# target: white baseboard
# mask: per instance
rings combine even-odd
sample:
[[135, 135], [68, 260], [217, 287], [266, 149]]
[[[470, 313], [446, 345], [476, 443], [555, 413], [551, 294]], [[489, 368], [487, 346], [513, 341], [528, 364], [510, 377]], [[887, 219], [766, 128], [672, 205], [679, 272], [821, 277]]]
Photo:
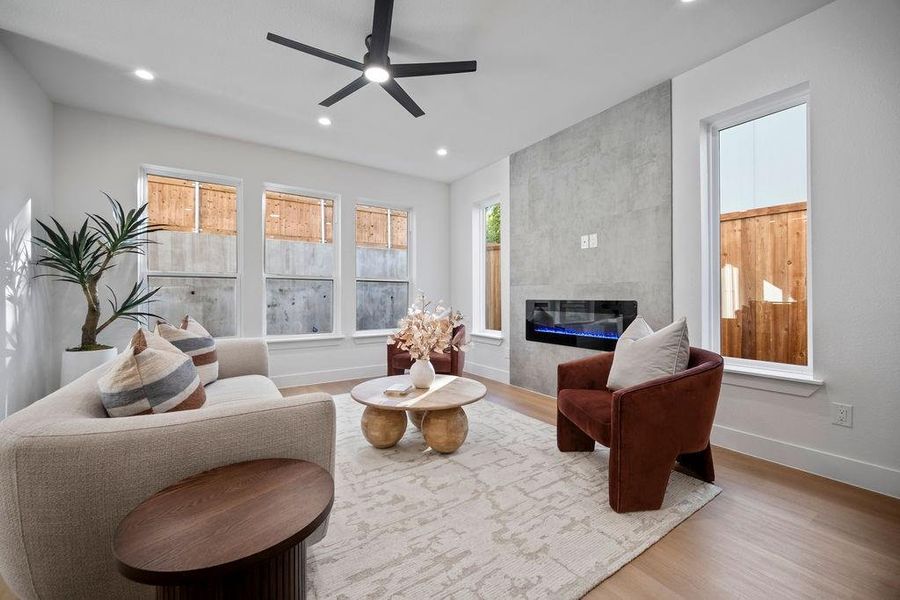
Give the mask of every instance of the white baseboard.
[[271, 376], [277, 387], [281, 388], [347, 380], [353, 379], [377, 377], [386, 375], [384, 364], [364, 366], [296, 373]]
[[510, 380], [509, 371], [481, 364], [471, 362], [467, 360], [465, 366], [465, 371], [477, 375], [499, 382], [508, 384]]
[[714, 424], [711, 439], [713, 444], [745, 454], [811, 473], [890, 496], [900, 498], [900, 470], [810, 448], [721, 425]]

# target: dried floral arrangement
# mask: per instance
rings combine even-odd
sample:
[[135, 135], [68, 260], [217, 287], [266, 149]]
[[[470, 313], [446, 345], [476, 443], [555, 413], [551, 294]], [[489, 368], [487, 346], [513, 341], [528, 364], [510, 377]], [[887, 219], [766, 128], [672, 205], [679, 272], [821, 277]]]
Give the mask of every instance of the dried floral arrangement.
[[433, 308], [429, 308], [432, 303], [420, 292], [415, 303], [410, 306], [407, 315], [399, 321], [399, 331], [388, 338], [388, 344], [397, 344], [400, 350], [407, 351], [414, 360], [429, 359], [431, 352], [442, 353], [449, 348], [459, 351], [467, 350], [467, 340], [453, 340], [453, 329], [463, 321], [463, 314], [446, 307], [439, 301]]

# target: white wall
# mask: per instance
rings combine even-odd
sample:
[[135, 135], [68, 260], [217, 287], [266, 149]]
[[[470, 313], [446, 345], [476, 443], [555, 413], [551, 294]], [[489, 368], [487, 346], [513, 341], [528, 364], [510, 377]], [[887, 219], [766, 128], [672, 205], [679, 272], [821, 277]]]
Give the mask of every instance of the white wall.
[[[900, 369], [897, 356], [900, 343], [900, 117], [900, 4], [894, 0], [839, 0], [673, 79], [673, 202], [674, 313], [687, 315], [694, 338], [701, 339], [701, 232], [700, 120], [807, 81], [810, 87], [812, 296], [813, 356], [815, 372], [826, 384], [808, 397], [731, 385], [723, 386], [713, 438], [714, 443], [900, 497]], [[831, 425], [831, 402], [853, 404], [853, 428]]]
[[[383, 374], [385, 370], [384, 337], [363, 340], [351, 338], [355, 324], [354, 251], [354, 205], [358, 200], [377, 201], [412, 210], [414, 262], [413, 293], [417, 286], [433, 298], [449, 297], [448, 221], [449, 185], [347, 163], [59, 105], [54, 112], [54, 213], [65, 225], [74, 226], [85, 212], [107, 212], [106, 201], [99, 190], [106, 191], [127, 206], [136, 206], [139, 169], [144, 163], [237, 177], [244, 181], [240, 220], [242, 276], [240, 287], [240, 333], [245, 336], [262, 336], [264, 329], [264, 312], [262, 191], [264, 182], [306, 188], [340, 195], [339, 228], [341, 247], [340, 329], [346, 337], [336, 340], [309, 342], [270, 343], [271, 372], [280, 386]], [[83, 309], [77, 289], [59, 287], [55, 326], [57, 350], [76, 342]], [[122, 346], [134, 325], [119, 322], [102, 340]], [[124, 288], [136, 275], [136, 264], [131, 260], [112, 276], [117, 288]]]
[[509, 185], [509, 157], [495, 163], [452, 183], [450, 187], [450, 241], [449, 245], [452, 305], [465, 314], [468, 332], [473, 332], [473, 270], [474, 266], [473, 225], [473, 210], [484, 201], [496, 196], [501, 202], [501, 317], [503, 340], [498, 340], [475, 336], [471, 337], [473, 345], [466, 357], [466, 371], [508, 383], [509, 379]]
[[45, 317], [48, 312], [48, 291], [46, 279], [34, 280], [29, 260], [32, 256], [31, 235], [36, 229], [33, 218], [45, 219], [51, 198], [52, 152], [52, 105], [38, 85], [1, 43], [0, 45], [0, 226], [2, 230], [0, 249], [0, 290], [4, 306], [0, 314], [3, 339], [0, 348], [0, 419], [41, 397], [49, 390], [49, 379], [59, 369], [50, 339], [50, 328]]

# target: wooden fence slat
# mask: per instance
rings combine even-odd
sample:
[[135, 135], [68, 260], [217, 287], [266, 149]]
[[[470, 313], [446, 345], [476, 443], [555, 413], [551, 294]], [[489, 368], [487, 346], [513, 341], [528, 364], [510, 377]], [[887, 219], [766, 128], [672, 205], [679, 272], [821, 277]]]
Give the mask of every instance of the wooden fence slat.
[[485, 251], [485, 329], [501, 331], [501, 292], [500, 269], [500, 244], [494, 243], [487, 243]]

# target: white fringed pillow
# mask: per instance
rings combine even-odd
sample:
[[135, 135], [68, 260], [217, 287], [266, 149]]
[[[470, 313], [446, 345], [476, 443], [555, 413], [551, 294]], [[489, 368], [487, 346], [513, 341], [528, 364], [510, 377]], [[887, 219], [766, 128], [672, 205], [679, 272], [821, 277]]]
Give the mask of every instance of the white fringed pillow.
[[690, 348], [686, 319], [683, 317], [654, 333], [642, 317], [638, 316], [623, 333], [617, 343], [608, 381], [607, 388], [613, 391], [630, 387], [655, 379], [673, 375], [686, 369], [688, 364]]

